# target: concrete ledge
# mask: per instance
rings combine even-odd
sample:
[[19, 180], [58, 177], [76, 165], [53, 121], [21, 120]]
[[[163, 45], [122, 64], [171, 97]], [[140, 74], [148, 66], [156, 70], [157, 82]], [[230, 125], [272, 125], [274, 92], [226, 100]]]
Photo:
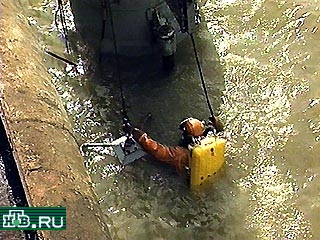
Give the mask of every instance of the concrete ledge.
[[3, 0], [1, 4], [0, 37], [1, 77], [0, 81], [1, 101], [1, 107], [6, 120], [10, 138], [16, 155], [16, 160], [30, 206], [67, 206], [67, 231], [44, 231], [40, 234], [42, 239], [109, 239], [109, 233], [104, 221], [104, 217], [98, 204], [96, 195], [91, 185], [91, 181], [83, 164], [83, 160], [79, 152], [79, 148], [73, 136], [71, 124], [58, 95], [43, 64], [43, 53], [38, 41], [32, 33], [25, 16], [19, 14], [19, 1]]

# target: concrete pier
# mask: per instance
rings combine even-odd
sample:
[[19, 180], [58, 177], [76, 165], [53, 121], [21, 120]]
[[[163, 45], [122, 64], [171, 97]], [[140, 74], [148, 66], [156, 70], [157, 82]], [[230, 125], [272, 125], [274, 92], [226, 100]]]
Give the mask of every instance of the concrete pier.
[[22, 13], [19, 1], [3, 0], [1, 4], [0, 35], [0, 47], [1, 69], [0, 83], [1, 99], [1, 109], [4, 115], [7, 132], [11, 141], [16, 161], [28, 200], [30, 206], [67, 206], [67, 231], [44, 231], [39, 233], [41, 239], [110, 239], [106, 225], [88, 174], [83, 164], [83, 160], [73, 134], [72, 128], [58, 94], [43, 63], [43, 51], [40, 46], [39, 41], [32, 33], [25, 17]]

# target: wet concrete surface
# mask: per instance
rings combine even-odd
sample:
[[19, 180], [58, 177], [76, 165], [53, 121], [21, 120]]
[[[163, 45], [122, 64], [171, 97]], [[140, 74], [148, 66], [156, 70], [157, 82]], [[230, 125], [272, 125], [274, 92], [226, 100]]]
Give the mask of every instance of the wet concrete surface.
[[26, 17], [21, 12], [22, 7], [19, 2], [1, 1], [1, 9], [3, 14], [1, 20], [1, 31], [0, 45], [2, 73], [1, 78], [1, 107], [7, 126], [7, 133], [11, 140], [16, 162], [28, 201], [29, 206], [67, 206], [67, 231], [39, 231], [40, 236], [45, 239], [89, 239], [94, 235], [99, 239], [109, 239], [108, 230], [105, 224], [99, 207], [97, 203], [97, 198], [92, 188], [92, 183], [84, 165], [81, 155], [65, 110], [43, 64], [43, 51], [39, 45], [39, 41], [31, 32]]

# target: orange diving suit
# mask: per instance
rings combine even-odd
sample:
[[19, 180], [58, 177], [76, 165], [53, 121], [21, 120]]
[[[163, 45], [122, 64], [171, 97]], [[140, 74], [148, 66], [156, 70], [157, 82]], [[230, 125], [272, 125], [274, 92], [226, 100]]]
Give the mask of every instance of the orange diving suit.
[[159, 143], [151, 138], [143, 131], [137, 128], [130, 129], [135, 141], [137, 141], [147, 153], [159, 161], [174, 166], [179, 175], [183, 175], [185, 171], [189, 164], [188, 153], [189, 155], [188, 145], [194, 143], [195, 139], [203, 138], [210, 131], [214, 131], [214, 130], [218, 132], [223, 131], [223, 127], [221, 123], [215, 125], [216, 119], [209, 121], [209, 125], [206, 127], [200, 120], [193, 118], [188, 118], [180, 123], [179, 129], [183, 131], [182, 137], [180, 141], [179, 146], [171, 147], [173, 146], [166, 146]]
[[179, 174], [182, 174], [186, 166], [188, 166], [188, 156], [189, 150], [180, 146], [172, 147], [163, 145], [157, 142], [151, 138], [144, 132], [136, 128], [135, 127], [132, 131], [133, 136], [134, 140], [138, 142], [147, 153], [156, 159], [160, 161], [168, 164], [172, 166], [176, 169]]

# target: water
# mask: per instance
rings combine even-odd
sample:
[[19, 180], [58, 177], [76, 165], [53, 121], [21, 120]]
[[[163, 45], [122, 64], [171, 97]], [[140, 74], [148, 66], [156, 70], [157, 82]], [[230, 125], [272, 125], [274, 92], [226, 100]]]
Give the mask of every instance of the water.
[[[263, 1], [207, 1], [202, 10], [207, 23], [197, 34], [197, 43], [206, 80], [214, 109], [226, 124], [226, 130], [230, 137], [227, 150], [227, 161], [219, 176], [197, 192], [190, 191], [173, 170], [150, 161], [140, 160], [122, 170], [109, 149], [98, 149], [85, 153], [85, 163], [94, 181], [102, 209], [109, 218], [115, 238], [134, 239], [307, 239], [320, 237], [320, 231], [317, 226], [320, 219], [319, 162], [320, 119], [319, 110], [320, 97], [317, 67], [319, 60], [319, 3], [315, 0], [295, 2], [291, 0]], [[209, 117], [196, 67], [190, 41], [185, 40], [177, 53], [177, 69], [170, 75], [162, 73], [156, 59], [121, 59], [121, 69], [129, 116], [137, 125], [148, 111], [153, 114], [153, 118], [144, 128], [159, 141], [174, 145], [180, 136], [176, 126], [184, 116]], [[99, 66], [93, 47], [97, 43], [90, 41], [97, 31], [88, 31], [82, 35], [85, 39], [81, 40], [70, 19], [68, 26], [74, 53], [66, 56], [83, 66], [76, 71], [48, 57], [46, 59], [53, 80], [65, 103], [80, 144], [87, 141], [99, 141], [118, 136], [121, 122], [119, 89], [115, 77], [114, 62], [105, 58]], [[52, 22], [52, 12], [55, 8], [55, 1], [20, 1], [33, 7], [26, 10], [30, 22], [43, 38], [45, 46], [63, 55], [64, 44], [58, 40], [57, 28]], [[82, 24], [83, 28], [89, 29], [96, 24], [96, 16], [87, 15], [86, 24]], [[77, 14], [86, 12], [80, 7]]]

